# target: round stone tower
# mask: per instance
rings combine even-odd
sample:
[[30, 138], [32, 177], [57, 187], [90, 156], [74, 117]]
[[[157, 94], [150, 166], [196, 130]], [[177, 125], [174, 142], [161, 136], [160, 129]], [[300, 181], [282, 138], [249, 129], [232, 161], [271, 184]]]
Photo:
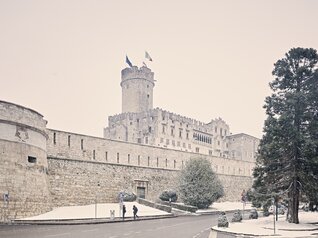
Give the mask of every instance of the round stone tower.
[[135, 66], [123, 69], [121, 73], [122, 101], [122, 113], [128, 112], [132, 112], [134, 113], [147, 111], [153, 108], [153, 89], [155, 85], [154, 74], [150, 69], [144, 66], [140, 68]]
[[0, 200], [0, 221], [6, 221], [18, 218], [36, 215], [51, 210], [51, 199], [49, 191], [47, 154], [46, 149], [46, 144], [47, 138], [46, 127], [47, 121], [43, 119], [43, 116], [34, 110], [18, 105], [0, 100]]

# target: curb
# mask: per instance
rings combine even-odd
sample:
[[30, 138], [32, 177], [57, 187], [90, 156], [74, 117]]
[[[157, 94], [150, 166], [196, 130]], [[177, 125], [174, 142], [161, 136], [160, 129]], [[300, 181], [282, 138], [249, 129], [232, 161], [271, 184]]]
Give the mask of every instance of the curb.
[[141, 217], [135, 220], [131, 217], [127, 218], [123, 221], [122, 219], [117, 217], [112, 220], [109, 218], [99, 218], [93, 219], [95, 218], [79, 219], [62, 219], [42, 220], [14, 220], [10, 223], [7, 224], [10, 225], [73, 225], [94, 224], [114, 223], [125, 222], [131, 222], [147, 220], [162, 219], [172, 218], [176, 218], [178, 216], [171, 214], [167, 214], [169, 215], [148, 216]]

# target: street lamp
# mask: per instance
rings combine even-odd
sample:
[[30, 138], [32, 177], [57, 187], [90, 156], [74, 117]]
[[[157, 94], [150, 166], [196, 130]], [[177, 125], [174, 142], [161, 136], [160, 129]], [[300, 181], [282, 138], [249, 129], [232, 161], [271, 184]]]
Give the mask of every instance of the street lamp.
[[[96, 193], [95, 194], [95, 220], [97, 217], [97, 194], [99, 189], [97, 189]], [[100, 187], [100, 183], [98, 181], [97, 187], [98, 185], [98, 188]]]

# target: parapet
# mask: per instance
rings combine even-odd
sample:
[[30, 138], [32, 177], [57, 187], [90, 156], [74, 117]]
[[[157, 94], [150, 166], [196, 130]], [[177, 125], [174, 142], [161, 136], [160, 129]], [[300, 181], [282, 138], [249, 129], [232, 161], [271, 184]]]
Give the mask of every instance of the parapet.
[[123, 82], [130, 79], [145, 79], [153, 83], [154, 83], [154, 72], [150, 71], [152, 70], [148, 68], [144, 66], [143, 66], [139, 68], [136, 66], [134, 66], [130, 68], [126, 68], [121, 71], [121, 75], [122, 81]]

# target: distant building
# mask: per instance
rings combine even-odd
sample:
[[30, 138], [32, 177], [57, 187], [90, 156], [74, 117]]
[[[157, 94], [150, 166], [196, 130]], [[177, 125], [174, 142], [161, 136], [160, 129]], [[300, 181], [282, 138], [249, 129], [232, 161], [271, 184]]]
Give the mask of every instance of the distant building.
[[199, 153], [200, 154], [251, 161], [255, 161], [255, 157], [259, 143], [259, 139], [246, 134], [242, 134], [232, 135], [228, 124], [220, 118], [218, 118], [206, 123], [157, 108], [153, 109], [153, 89], [155, 85], [154, 74], [149, 68], [133, 66], [132, 68], [126, 68], [122, 70], [122, 78], [121, 82], [122, 92], [122, 113], [108, 118], [108, 127], [104, 129], [104, 137], [108, 139], [137, 143], [184, 151]]

